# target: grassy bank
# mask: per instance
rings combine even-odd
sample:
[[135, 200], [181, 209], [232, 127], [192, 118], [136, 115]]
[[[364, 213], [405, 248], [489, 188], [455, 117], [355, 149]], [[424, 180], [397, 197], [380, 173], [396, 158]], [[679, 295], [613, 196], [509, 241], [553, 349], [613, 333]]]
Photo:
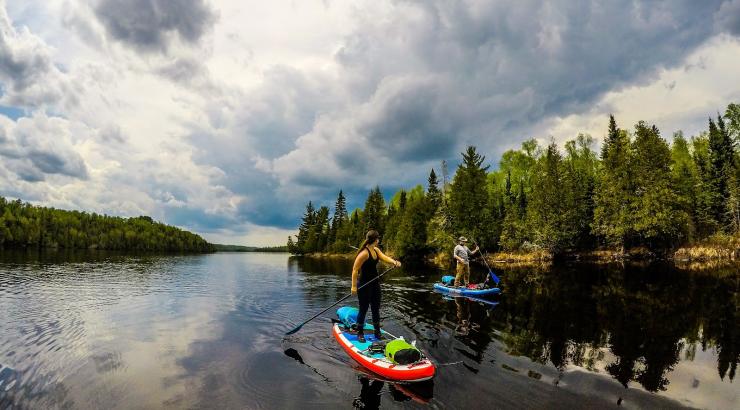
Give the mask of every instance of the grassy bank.
[[[512, 268], [517, 267], [540, 267], [549, 265], [557, 261], [574, 262], [584, 262], [601, 264], [620, 263], [627, 262], [631, 263], [646, 264], [656, 260], [672, 261], [679, 268], [691, 270], [704, 270], [708, 268], [716, 268], [740, 262], [740, 238], [726, 235], [716, 235], [703, 242], [691, 245], [684, 246], [671, 251], [659, 253], [651, 251], [644, 247], [637, 247], [623, 250], [607, 249], [566, 253], [557, 257], [544, 250], [500, 252], [491, 253], [486, 255], [486, 260], [491, 267], [495, 266]], [[444, 269], [452, 268], [453, 264], [452, 251], [448, 252], [441, 252], [426, 256], [426, 262]], [[348, 253], [315, 252], [302, 255], [311, 258], [324, 259], [353, 260], [357, 253], [353, 251]], [[385, 252], [392, 257], [397, 257], [391, 252]]]
[[[558, 257], [558, 260], [569, 261], [580, 261], [594, 263], [607, 263], [633, 261], [669, 260], [687, 267], [696, 266], [703, 266], [709, 263], [714, 265], [732, 263], [740, 261], [740, 238], [729, 236], [715, 236], [705, 241], [697, 244], [681, 247], [671, 252], [660, 254], [653, 252], [643, 247], [639, 247], [623, 250], [604, 249], [600, 250], [567, 253]], [[541, 250], [534, 251], [498, 252], [486, 255], [487, 262], [492, 266], [500, 265], [513, 266], [537, 266], [553, 263], [556, 258], [551, 253]], [[451, 251], [429, 255], [426, 259], [428, 263], [445, 268], [452, 266], [453, 260]], [[303, 255], [307, 257], [323, 259], [342, 259], [351, 260], [356, 256], [356, 252], [340, 253], [315, 252]]]

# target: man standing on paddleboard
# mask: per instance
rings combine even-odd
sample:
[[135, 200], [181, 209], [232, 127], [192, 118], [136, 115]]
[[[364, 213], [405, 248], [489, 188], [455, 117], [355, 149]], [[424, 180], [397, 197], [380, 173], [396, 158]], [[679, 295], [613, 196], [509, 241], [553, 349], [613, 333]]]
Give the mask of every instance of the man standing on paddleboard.
[[[380, 327], [380, 316], [379, 312], [381, 297], [381, 289], [378, 277], [377, 264], [379, 260], [400, 267], [401, 263], [383, 254], [378, 247], [380, 240], [380, 235], [376, 230], [371, 230], [366, 233], [366, 238], [362, 245], [359, 249], [355, 259], [352, 271], [352, 277], [351, 294], [357, 294], [359, 302], [359, 310], [357, 318], [358, 331], [357, 336], [360, 342], [365, 342], [364, 334], [364, 329], [365, 317], [369, 306], [371, 308], [375, 338], [380, 340], [381, 336]], [[368, 286], [363, 286], [372, 280]], [[358, 281], [358, 272], [359, 274], [359, 284]]]
[[458, 240], [458, 245], [454, 247], [453, 255], [457, 262], [456, 274], [454, 284], [455, 287], [461, 287], [461, 281], [464, 280], [464, 286], [467, 286], [469, 282], [470, 271], [469, 264], [470, 256], [479, 251], [478, 245], [472, 252], [465, 244], [469, 241], [462, 235]]

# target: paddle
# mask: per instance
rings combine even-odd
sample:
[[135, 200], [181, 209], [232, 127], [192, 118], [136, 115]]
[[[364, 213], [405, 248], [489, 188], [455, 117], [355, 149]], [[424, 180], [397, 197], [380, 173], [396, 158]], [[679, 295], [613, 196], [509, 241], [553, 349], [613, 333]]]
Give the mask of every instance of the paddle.
[[[343, 301], [352, 296], [352, 292], [324, 309], [320, 312], [313, 316], [285, 334], [286, 336], [291, 335], [299, 331], [304, 325], [322, 314], [339, 303]], [[358, 291], [381, 277], [393, 269], [397, 266], [392, 266], [380, 274], [375, 278], [369, 281], [361, 286], [357, 289]]]
[[[500, 282], [500, 278], [494, 273], [492, 271], [481, 251], [481, 259], [483, 259], [485, 265], [489, 272], [490, 278], [491, 276], [491, 278], [497, 286]], [[475, 240], [473, 238], [473, 242], [477, 248], [481, 249]]]

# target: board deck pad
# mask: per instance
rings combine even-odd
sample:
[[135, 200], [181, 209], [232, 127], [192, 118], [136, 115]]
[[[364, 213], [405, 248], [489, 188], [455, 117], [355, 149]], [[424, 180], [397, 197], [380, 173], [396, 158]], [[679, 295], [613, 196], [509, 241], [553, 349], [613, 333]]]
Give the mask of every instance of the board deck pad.
[[[383, 353], [370, 353], [368, 349], [369, 349], [373, 342], [378, 341], [372, 332], [374, 331], [374, 326], [366, 324], [365, 330], [371, 332], [370, 334], [365, 333], [366, 343], [359, 342], [356, 331], [348, 330], [342, 326], [340, 326], [342, 335], [356, 347], [366, 356], [374, 358], [388, 360]], [[380, 341], [386, 341], [390, 339], [382, 337]], [[381, 328], [381, 333], [386, 333], [382, 330]]]
[[[349, 327], [344, 323], [337, 321], [332, 327], [332, 332], [336, 340], [349, 356], [365, 368], [372, 372], [390, 380], [405, 382], [417, 382], [431, 379], [435, 373], [434, 364], [422, 354], [422, 359], [415, 363], [404, 365], [395, 363], [385, 356], [384, 352], [373, 353], [369, 350], [373, 343], [378, 340], [374, 335], [374, 327], [365, 323], [364, 334], [366, 341], [361, 343], [357, 337], [357, 331]], [[356, 308], [344, 307], [338, 311], [338, 316], [345, 319], [347, 323], [352, 322], [352, 316], [346, 313], [355, 313]], [[396, 339], [392, 335], [381, 329], [382, 341]]]

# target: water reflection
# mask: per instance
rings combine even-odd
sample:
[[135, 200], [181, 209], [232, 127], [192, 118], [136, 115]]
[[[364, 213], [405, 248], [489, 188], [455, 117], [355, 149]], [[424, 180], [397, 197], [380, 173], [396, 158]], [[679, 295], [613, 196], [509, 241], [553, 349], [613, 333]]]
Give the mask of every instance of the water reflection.
[[[379, 409], [381, 405], [383, 394], [388, 394], [393, 401], [398, 402], [412, 402], [416, 404], [427, 404], [433, 399], [434, 382], [431, 380], [419, 383], [408, 384], [396, 383], [379, 379], [361, 368], [355, 366], [355, 369], [359, 374], [357, 378], [360, 383], [360, 394], [352, 400], [352, 407], [359, 409]], [[388, 389], [384, 390], [386, 384]]]
[[416, 341], [438, 366], [438, 374], [430, 385], [401, 385], [376, 379], [356, 366], [330, 335], [330, 312], [303, 327], [299, 333], [283, 340], [283, 333], [349, 292], [351, 261], [292, 258], [277, 254], [151, 255], [123, 255], [96, 253], [0, 254], [0, 408], [346, 408], [357, 402], [366, 407], [418, 407], [427, 403], [433, 408], [528, 407], [598, 408], [620, 402], [627, 407], [652, 408], [681, 407], [738, 408], [738, 392], [733, 384], [738, 360], [738, 270], [709, 269], [698, 274], [660, 264], [632, 267], [580, 265], [538, 268], [508, 267], [497, 271], [503, 281], [503, 294], [491, 304], [465, 298], [448, 298], [431, 291], [433, 282], [445, 273], [431, 267], [396, 269], [383, 278], [383, 325], [392, 333]]
[[[655, 263], [623, 266], [617, 265], [584, 265], [503, 268], [498, 271], [503, 280], [503, 293], [495, 309], [486, 309], [485, 304], [462, 298], [453, 299], [413, 289], [428, 289], [442, 273], [429, 268], [423, 273], [398, 271], [385, 278], [383, 313], [403, 324], [445, 361], [452, 356], [439, 353], [449, 344], [465, 360], [464, 367], [474, 373], [485, 360], [494, 338], [501, 342], [501, 349], [510, 357], [526, 357], [537, 363], [553, 367], [552, 383], [558, 386], [567, 370], [575, 366], [592, 372], [607, 374], [626, 388], [637, 385], [649, 392], [666, 392], [671, 384], [671, 374], [679, 363], [692, 361], [697, 350], [711, 353], [716, 361], [715, 380], [700, 380], [692, 376], [692, 388], [706, 382], [734, 381], [740, 354], [740, 328], [738, 320], [738, 267], [728, 266], [697, 274], [666, 264]], [[293, 268], [309, 274], [335, 272], [341, 277], [350, 268], [346, 261], [295, 258], [288, 261]], [[543, 379], [542, 373], [530, 370], [524, 373], [537, 380]], [[669, 396], [680, 397], [684, 388], [678, 386]], [[720, 405], [738, 402], [736, 393]], [[452, 334], [457, 344], [445, 339], [445, 333]]]

